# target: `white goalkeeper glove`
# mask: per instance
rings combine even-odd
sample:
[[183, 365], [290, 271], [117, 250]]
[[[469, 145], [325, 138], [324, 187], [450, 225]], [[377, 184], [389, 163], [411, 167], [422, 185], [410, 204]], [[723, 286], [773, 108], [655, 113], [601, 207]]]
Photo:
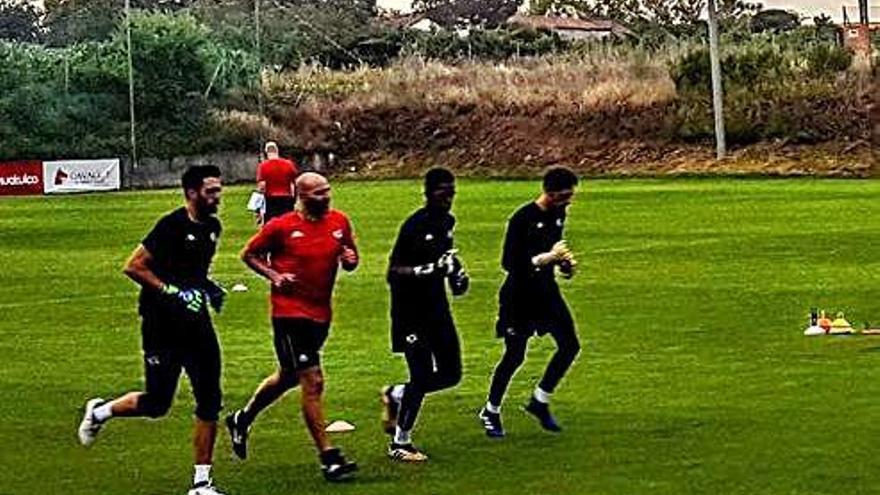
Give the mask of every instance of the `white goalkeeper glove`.
[[565, 240], [560, 240], [554, 244], [550, 251], [536, 255], [531, 259], [533, 266], [542, 267], [563, 261], [572, 259], [572, 254]]
[[435, 262], [422, 265], [414, 266], [412, 270], [415, 277], [425, 277], [435, 275], [446, 277], [452, 275], [456, 270], [456, 259], [455, 255], [457, 250], [451, 249], [442, 254], [439, 259]]

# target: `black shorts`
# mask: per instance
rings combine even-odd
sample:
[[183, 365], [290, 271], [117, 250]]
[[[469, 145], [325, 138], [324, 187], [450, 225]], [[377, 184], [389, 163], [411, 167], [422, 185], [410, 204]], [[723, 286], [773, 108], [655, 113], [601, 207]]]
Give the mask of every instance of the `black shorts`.
[[499, 314], [496, 324], [496, 336], [502, 338], [513, 336], [522, 336], [543, 335], [547, 333], [558, 333], [562, 335], [566, 335], [574, 332], [574, 323], [568, 307], [557, 288], [553, 287], [546, 290], [527, 294], [523, 292], [517, 293], [509, 288], [502, 288], [499, 303]]
[[265, 203], [264, 224], [275, 217], [285, 214], [294, 210], [295, 202], [295, 198], [291, 196], [265, 196]]
[[303, 318], [281, 318], [272, 318], [274, 337], [274, 345], [279, 364], [283, 371], [293, 373], [320, 366], [320, 351], [328, 336], [329, 330], [329, 323], [322, 323]]
[[454, 321], [450, 313], [446, 311], [433, 315], [424, 315], [418, 316], [408, 313], [391, 313], [391, 329], [392, 351], [399, 353], [405, 352], [415, 344], [432, 346], [439, 345], [451, 338], [457, 340], [457, 335]]
[[162, 412], [171, 404], [179, 381], [180, 374], [183, 369], [189, 378], [196, 405], [196, 416], [205, 421], [217, 421], [221, 407], [222, 396], [220, 383], [221, 373], [221, 354], [218, 340], [208, 314], [183, 318], [161, 313], [148, 314], [142, 318], [142, 343], [146, 384], [143, 404], [147, 409]]

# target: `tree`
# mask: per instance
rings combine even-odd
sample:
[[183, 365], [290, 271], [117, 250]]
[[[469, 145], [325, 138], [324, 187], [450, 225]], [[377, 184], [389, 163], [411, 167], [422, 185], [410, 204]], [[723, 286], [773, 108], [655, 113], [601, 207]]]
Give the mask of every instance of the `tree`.
[[42, 31], [40, 23], [40, 17], [41, 13], [34, 5], [23, 0], [0, 0], [0, 39], [12, 41], [35, 43], [40, 42], [42, 35]]
[[[124, 14], [124, 0], [45, 0], [46, 15], [44, 23], [47, 30], [46, 41], [51, 46], [65, 46], [83, 41], [105, 41], [112, 37]], [[191, 7], [195, 0], [131, 0], [130, 5], [133, 11], [154, 12], [174, 12]]]
[[753, 32], [766, 32], [779, 33], [793, 30], [800, 26], [800, 19], [798, 15], [794, 13], [779, 9], [770, 9], [762, 11], [756, 13], [751, 19], [750, 25]]
[[450, 29], [474, 27], [489, 28], [500, 26], [515, 14], [522, 0], [414, 0], [413, 9], [417, 12], [424, 13], [428, 18], [444, 28]]
[[[369, 39], [376, 34], [377, 28], [373, 20], [377, 13], [376, 0], [260, 0], [260, 24], [261, 42], [260, 59], [263, 65], [279, 68], [293, 68], [305, 63], [316, 62], [335, 67], [358, 65], [361, 61], [355, 52], [355, 47], [364, 40]], [[255, 54], [255, 41], [253, 0], [198, 0], [191, 12], [202, 22], [212, 29], [213, 37], [227, 46]]]

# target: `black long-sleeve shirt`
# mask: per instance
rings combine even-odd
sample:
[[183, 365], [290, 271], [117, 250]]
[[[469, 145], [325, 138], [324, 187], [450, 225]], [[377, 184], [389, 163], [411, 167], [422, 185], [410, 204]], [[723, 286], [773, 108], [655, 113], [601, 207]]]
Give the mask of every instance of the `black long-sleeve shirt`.
[[555, 243], [562, 239], [566, 215], [564, 210], [549, 209], [544, 211], [533, 201], [516, 210], [508, 222], [502, 257], [502, 266], [508, 274], [506, 284], [511, 284], [515, 290], [531, 292], [549, 286], [556, 286], [553, 265], [539, 267], [532, 264], [532, 257], [550, 251]]
[[411, 215], [402, 225], [390, 257], [388, 281], [391, 289], [392, 318], [396, 320], [402, 319], [423, 320], [448, 314], [449, 309], [444, 276], [437, 274], [422, 277], [397, 275], [392, 268], [396, 266], [412, 267], [436, 262], [447, 251], [453, 247], [453, 230], [456, 218], [444, 211], [432, 211], [427, 208], [421, 208]]

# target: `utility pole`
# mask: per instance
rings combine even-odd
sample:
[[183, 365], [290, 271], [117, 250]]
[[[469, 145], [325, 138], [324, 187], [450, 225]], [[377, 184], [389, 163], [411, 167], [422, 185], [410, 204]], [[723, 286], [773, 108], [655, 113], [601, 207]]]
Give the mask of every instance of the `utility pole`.
[[264, 116], [263, 87], [262, 75], [263, 71], [261, 47], [260, 4], [260, 0], [254, 0], [254, 13], [255, 35], [255, 48], [257, 59], [258, 70], [257, 75], [257, 95], [259, 118], [259, 150], [258, 154], [262, 152], [263, 146], [265, 141], [264, 136], [263, 124]]
[[132, 46], [131, 33], [131, 23], [130, 0], [125, 0], [124, 9], [125, 7], [125, 17], [127, 48], [129, 95], [130, 127], [130, 150], [133, 169], [138, 167], [136, 136], [136, 125], [135, 110], [134, 91], [133, 68]]
[[726, 142], [723, 111], [723, 92], [721, 76], [721, 70], [719, 46], [719, 36], [716, 12], [716, 7], [715, 0], [708, 0], [708, 15], [712, 92], [714, 118], [716, 141], [716, 155], [718, 160], [724, 159], [726, 152]]

